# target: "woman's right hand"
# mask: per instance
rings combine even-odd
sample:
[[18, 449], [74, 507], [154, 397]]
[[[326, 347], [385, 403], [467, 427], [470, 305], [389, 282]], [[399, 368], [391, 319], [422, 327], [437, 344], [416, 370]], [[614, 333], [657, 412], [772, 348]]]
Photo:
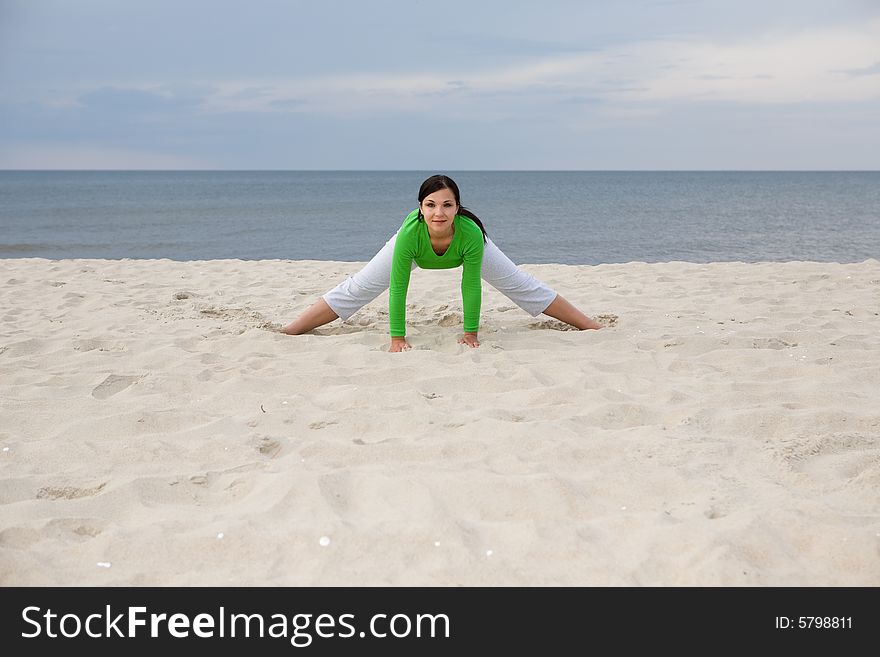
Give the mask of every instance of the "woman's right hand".
[[389, 349], [389, 353], [395, 353], [404, 351], [412, 349], [410, 344], [406, 341], [405, 337], [392, 337], [391, 344]]

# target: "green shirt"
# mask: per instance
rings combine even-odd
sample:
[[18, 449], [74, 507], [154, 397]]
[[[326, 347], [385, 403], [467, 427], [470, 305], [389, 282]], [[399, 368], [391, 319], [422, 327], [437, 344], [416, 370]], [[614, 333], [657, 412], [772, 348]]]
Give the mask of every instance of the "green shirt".
[[390, 279], [389, 296], [390, 333], [392, 337], [405, 337], [405, 320], [406, 298], [413, 260], [422, 269], [447, 269], [462, 266], [461, 288], [464, 314], [464, 332], [478, 332], [481, 303], [481, 269], [484, 246], [482, 230], [470, 219], [459, 214], [454, 217], [454, 233], [452, 241], [443, 255], [437, 255], [432, 248], [426, 222], [418, 220], [418, 210], [414, 210], [405, 219], [395, 241]]

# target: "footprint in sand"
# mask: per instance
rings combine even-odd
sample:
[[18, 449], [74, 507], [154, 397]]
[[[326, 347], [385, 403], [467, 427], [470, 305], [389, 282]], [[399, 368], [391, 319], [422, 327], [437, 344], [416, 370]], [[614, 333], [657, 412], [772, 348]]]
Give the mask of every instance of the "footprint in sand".
[[319, 421], [313, 422], [308, 425], [310, 429], [317, 430], [323, 429], [338, 424], [337, 420], [330, 420], [328, 421]]
[[351, 504], [352, 487], [350, 474], [346, 471], [323, 474], [318, 480], [319, 489], [323, 498], [334, 512], [343, 517], [350, 510]]
[[[579, 331], [576, 327], [561, 321], [553, 319], [528, 324], [529, 329], [547, 329], [561, 331]], [[618, 320], [618, 316], [613, 314], [603, 314], [596, 317], [596, 321], [606, 327], [612, 327], [617, 325]]]
[[269, 459], [277, 457], [282, 450], [286, 441], [282, 438], [278, 439], [267, 436], [257, 435], [250, 440], [251, 445], [261, 454]]
[[37, 499], [42, 499], [57, 500], [61, 499], [68, 500], [94, 496], [101, 492], [106, 485], [106, 481], [96, 486], [87, 488], [71, 486], [48, 486], [42, 487], [38, 490], [36, 495]]
[[45, 540], [50, 540], [56, 543], [60, 541], [64, 543], [77, 543], [87, 541], [99, 536], [102, 532], [105, 524], [103, 520], [91, 518], [77, 518], [73, 517], [50, 520], [40, 529], [19, 526], [8, 527], [0, 532], [0, 547], [23, 550], [27, 550]]
[[573, 326], [558, 320], [554, 320], [545, 320], [529, 324], [528, 328], [536, 330], [546, 329], [560, 331], [575, 331], [580, 330]]
[[439, 320], [437, 323], [441, 326], [445, 327], [456, 326], [462, 323], [462, 318], [458, 315], [454, 313], [445, 313]]
[[81, 352], [86, 352], [96, 350], [107, 352], [112, 351], [125, 351], [125, 345], [122, 343], [96, 339], [81, 339], [73, 341], [73, 350]]
[[71, 517], [54, 519], [47, 522], [42, 531], [43, 537], [57, 539], [67, 542], [78, 542], [87, 541], [98, 536], [103, 532], [106, 522], [100, 519]]
[[251, 310], [247, 307], [243, 308], [204, 306], [198, 309], [200, 316], [221, 320], [224, 322], [232, 321], [244, 325], [240, 332], [242, 332], [248, 328], [254, 326], [259, 329], [272, 330], [280, 327], [275, 323], [266, 319], [261, 313]]
[[703, 511], [703, 516], [710, 520], [718, 519], [726, 517], [729, 513], [729, 510], [724, 505], [720, 505], [711, 504], [707, 509]]
[[752, 347], [756, 349], [773, 349], [778, 350], [797, 346], [797, 342], [790, 343], [784, 340], [773, 337], [771, 338], [756, 338], [752, 340]]
[[100, 400], [106, 399], [124, 390], [144, 376], [132, 376], [108, 375], [105, 380], [93, 389], [92, 396]]
[[877, 466], [880, 461], [880, 442], [874, 434], [839, 432], [816, 435], [802, 435], [785, 441], [775, 447], [791, 470], [806, 474], [814, 481], [820, 481], [828, 485], [837, 487], [875, 479], [880, 471]]

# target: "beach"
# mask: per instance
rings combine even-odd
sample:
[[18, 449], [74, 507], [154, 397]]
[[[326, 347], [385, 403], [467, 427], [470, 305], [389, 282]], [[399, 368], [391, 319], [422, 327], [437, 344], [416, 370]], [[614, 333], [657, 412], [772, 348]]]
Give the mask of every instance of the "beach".
[[459, 270], [413, 272], [407, 303], [409, 352], [389, 355], [387, 292], [352, 317], [295, 337], [276, 331], [363, 263], [299, 260], [0, 260], [0, 586], [879, 586], [880, 567], [880, 262], [647, 263], [522, 266], [607, 327], [579, 332], [545, 316], [530, 317], [484, 281], [479, 350], [457, 344], [462, 318]]

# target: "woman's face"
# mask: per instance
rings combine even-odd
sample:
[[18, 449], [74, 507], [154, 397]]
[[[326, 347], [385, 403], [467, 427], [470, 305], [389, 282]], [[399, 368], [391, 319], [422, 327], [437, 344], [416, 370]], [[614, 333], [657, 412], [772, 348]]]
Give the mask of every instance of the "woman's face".
[[422, 202], [421, 210], [430, 233], [434, 235], [444, 235], [450, 233], [453, 229], [453, 220], [458, 208], [453, 192], [449, 189], [444, 188], [427, 196]]

